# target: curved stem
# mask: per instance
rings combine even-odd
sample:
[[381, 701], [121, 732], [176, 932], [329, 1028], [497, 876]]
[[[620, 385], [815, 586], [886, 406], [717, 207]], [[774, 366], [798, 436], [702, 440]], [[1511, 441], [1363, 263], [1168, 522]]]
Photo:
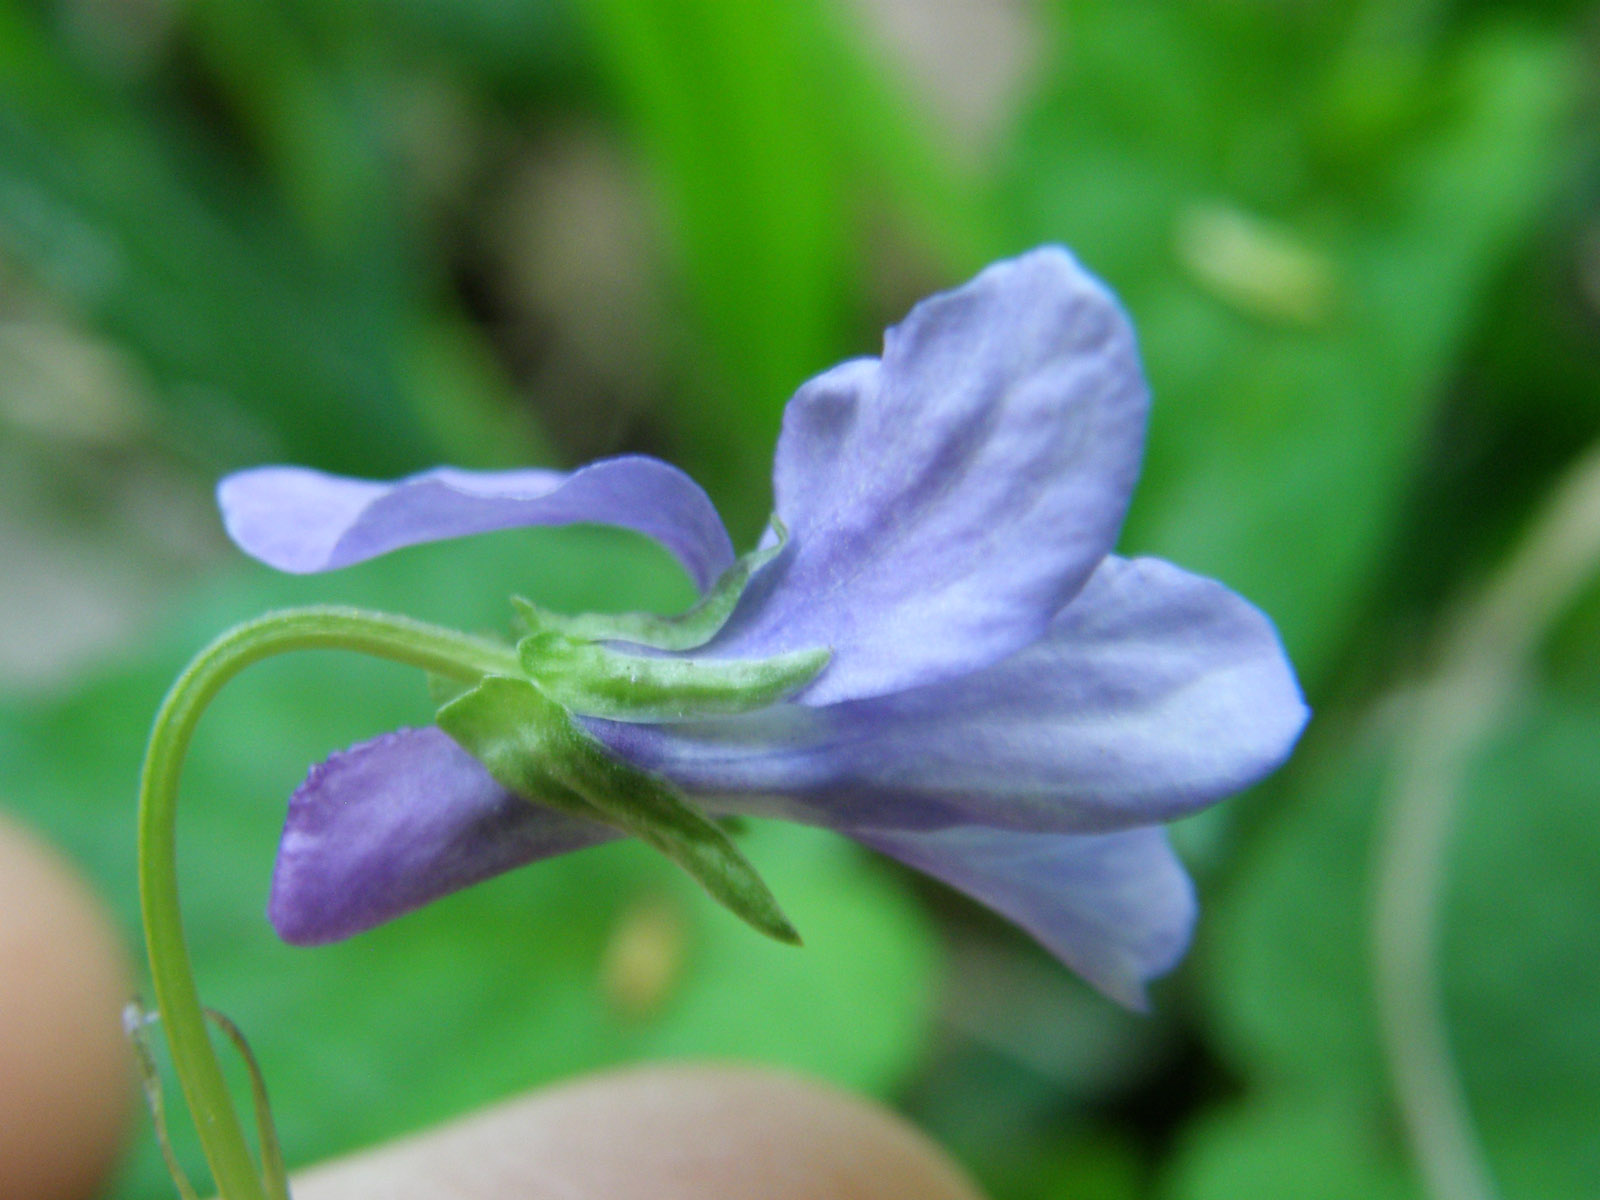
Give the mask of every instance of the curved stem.
[[1491, 732], [1543, 636], [1600, 567], [1600, 448], [1597, 444], [1571, 468], [1512, 557], [1455, 625], [1433, 680], [1420, 691], [1403, 746], [1379, 843], [1373, 915], [1375, 970], [1381, 1034], [1404, 1125], [1428, 1195], [1436, 1200], [1494, 1200], [1493, 1178], [1473, 1126], [1467, 1097], [1453, 1062], [1444, 1019], [1438, 960], [1440, 909], [1449, 837], [1463, 777], [1479, 744]]
[[349, 650], [384, 658], [471, 684], [486, 674], [518, 674], [515, 652], [494, 642], [400, 617], [343, 607], [322, 606], [279, 611], [233, 627], [199, 653], [169, 690], [155, 720], [141, 778], [138, 845], [141, 908], [155, 997], [180, 1085], [192, 1114], [220, 1197], [224, 1200], [266, 1200], [262, 1181], [251, 1159], [242, 1129], [209, 1038], [180, 921], [175, 857], [174, 816], [180, 768], [201, 713], [227, 681], [251, 664], [288, 651], [320, 648]]

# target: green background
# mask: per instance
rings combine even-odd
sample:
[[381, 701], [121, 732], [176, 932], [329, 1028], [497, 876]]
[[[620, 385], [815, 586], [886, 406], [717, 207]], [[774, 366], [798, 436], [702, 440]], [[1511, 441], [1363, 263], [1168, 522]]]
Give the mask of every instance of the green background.
[[[265, 460], [381, 477], [430, 466], [566, 465], [628, 449], [669, 457], [705, 483], [743, 545], [760, 531], [777, 420], [796, 384], [843, 357], [867, 353], [914, 299], [1041, 241], [1066, 242], [1117, 291], [1136, 322], [1155, 397], [1146, 469], [1121, 546], [1223, 578], [1277, 621], [1317, 715], [1294, 762], [1258, 790], [1177, 829], [1204, 904], [1195, 950], [1141, 1018], [1115, 1011], [997, 919], [826, 834], [761, 825], [747, 848], [808, 940], [803, 953], [761, 943], [638, 846], [614, 845], [503, 878], [341, 946], [302, 952], [278, 945], [260, 917], [283, 800], [309, 764], [341, 745], [430, 714], [425, 688], [401, 672], [316, 654], [253, 671], [208, 714], [187, 776], [181, 830], [186, 902], [203, 993], [247, 1030], [268, 1072], [290, 1161], [308, 1162], [603, 1063], [727, 1055], [792, 1065], [893, 1102], [951, 1149], [998, 1199], [1423, 1196], [1389, 1053], [1374, 948], [1394, 933], [1378, 890], [1427, 729], [1480, 645], [1471, 614], [1506, 593], [1515, 645], [1485, 655], [1483, 703], [1465, 708], [1444, 784], [1437, 946], [1429, 977], [1483, 1158], [1507, 1198], [1600, 1194], [1600, 670], [1600, 608], [1591, 535], [1554, 600], [1518, 600], [1527, 541], [1600, 430], [1600, 10], [1591, 3], [1214, 0], [955, 5], [694, 0], [269, 0], [251, 4], [0, 0], [0, 803], [55, 839], [93, 878], [133, 940], [133, 793], [142, 740], [162, 691], [190, 653], [226, 625], [276, 604], [347, 600], [476, 629], [504, 627], [511, 592], [571, 610], [682, 606], [689, 591], [673, 565], [638, 538], [592, 530], [506, 534], [417, 550], [320, 579], [283, 579], [230, 551], [210, 509], [217, 476]], [[146, 1129], [105, 1195], [123, 1200], [168, 1194]], [[618, 954], [643, 939], [660, 970], [629, 976]]]

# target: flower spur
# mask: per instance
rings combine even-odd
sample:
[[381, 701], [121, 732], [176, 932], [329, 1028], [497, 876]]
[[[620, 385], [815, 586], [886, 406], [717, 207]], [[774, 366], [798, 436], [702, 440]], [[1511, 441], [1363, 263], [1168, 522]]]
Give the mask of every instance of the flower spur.
[[[435, 470], [387, 484], [352, 480], [294, 467], [262, 467], [225, 478], [218, 497], [230, 535], [247, 553], [288, 572], [326, 571], [422, 542], [517, 526], [606, 523], [645, 533], [674, 554], [706, 599], [685, 619], [555, 617], [530, 608], [520, 671], [490, 672], [431, 727], [393, 732], [333, 755], [291, 797], [269, 912], [285, 939], [312, 944], [349, 936], [500, 871], [618, 836], [617, 822], [582, 805], [595, 791], [503, 750], [525, 736], [512, 713], [533, 705], [600, 755], [589, 766], [655, 782], [712, 813], [773, 816], [831, 828], [968, 893], [1016, 922], [1103, 992], [1130, 1006], [1186, 949], [1196, 905], [1161, 825], [1254, 783], [1285, 759], [1308, 714], [1271, 622], [1230, 590], [1160, 561], [1111, 555], [1139, 468], [1148, 400], [1130, 326], [1112, 296], [1061, 248], [1043, 248], [988, 268], [963, 287], [925, 300], [886, 335], [882, 358], [847, 361], [803, 385], [787, 406], [774, 462], [775, 528], [758, 552], [740, 560], [706, 494], [674, 467], [637, 455], [603, 460], [572, 472]], [[626, 681], [661, 678], [662, 703], [646, 703]]]

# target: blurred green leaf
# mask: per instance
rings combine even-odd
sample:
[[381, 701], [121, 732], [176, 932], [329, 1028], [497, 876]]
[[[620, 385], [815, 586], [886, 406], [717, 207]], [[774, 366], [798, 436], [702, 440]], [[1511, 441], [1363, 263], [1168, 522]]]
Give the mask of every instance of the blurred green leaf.
[[[1467, 1094], [1471, 1097], [1496, 1174], [1507, 1196], [1577, 1196], [1593, 1189], [1600, 1177], [1600, 1145], [1592, 1134], [1600, 1102], [1600, 883], [1600, 787], [1595, 736], [1600, 705], [1549, 694], [1537, 700], [1486, 754], [1463, 800], [1443, 910], [1444, 1004]], [[1600, 658], [1592, 643], [1586, 655], [1592, 677]]]
[[[1600, 1110], [1600, 954], [1596, 954], [1593, 913], [1600, 910], [1600, 823], [1595, 822], [1595, 730], [1600, 714], [1593, 699], [1546, 692], [1532, 698], [1478, 753], [1457, 811], [1443, 915], [1443, 987], [1450, 1040], [1492, 1169], [1510, 1196], [1582, 1195], [1600, 1175], [1600, 1152], [1592, 1138], [1593, 1113]], [[1229, 894], [1212, 908], [1202, 947], [1212, 1006], [1234, 1065], [1280, 1105], [1313, 1107], [1305, 1135], [1372, 1139], [1374, 1123], [1383, 1127], [1388, 1157], [1403, 1164], [1402, 1141], [1387, 1102], [1388, 1077], [1378, 1045], [1370, 963], [1373, 830], [1388, 749], [1380, 741], [1321, 765], [1304, 783], [1297, 807], [1260, 837]], [[1246, 1146], [1252, 1128], [1264, 1139], [1268, 1120], [1265, 1109], [1223, 1136], [1234, 1154], [1267, 1155], [1267, 1148]], [[1358, 1126], [1339, 1133], [1329, 1125], [1335, 1113]], [[1332, 1195], [1317, 1190], [1269, 1194]]]
[[300, 221], [318, 241], [339, 253], [372, 244], [393, 246], [397, 211], [389, 192], [385, 129], [377, 111], [381, 86], [388, 81], [379, 61], [376, 42], [361, 5], [303, 6], [276, 0], [255, 5], [195, 4], [186, 8], [184, 28], [246, 138], [262, 156]]
[[364, 0], [374, 19], [384, 19], [411, 50], [443, 63], [452, 72], [471, 79], [478, 88], [489, 86], [515, 100], [548, 94], [555, 100], [570, 101], [573, 92], [592, 84], [571, 4], [562, 0]]
[[1349, 750], [1333, 753], [1334, 761], [1302, 763], [1294, 781], [1292, 804], [1244, 852], [1230, 890], [1211, 904], [1200, 934], [1201, 977], [1214, 1010], [1214, 1030], [1234, 1068], [1255, 1079], [1344, 1094], [1382, 1091], [1383, 1070], [1372, 995], [1368, 925], [1373, 884], [1370, 876], [1376, 797], [1387, 761], [1384, 748], [1351, 729], [1322, 735], [1354, 743]]
[[1202, 1121], [1189, 1131], [1159, 1194], [1165, 1200], [1239, 1200], [1243, 1198], [1281, 1200], [1408, 1200], [1421, 1194], [1407, 1179], [1393, 1153], [1393, 1131], [1387, 1128], [1381, 1112], [1340, 1097], [1302, 1098], [1263, 1098]]
[[1554, 477], [1583, 449], [1600, 438], [1600, 341], [1594, 334], [1600, 311], [1585, 295], [1586, 262], [1600, 244], [1590, 247], [1582, 196], [1567, 196], [1534, 241], [1506, 267], [1478, 317], [1472, 344], [1455, 368], [1457, 380], [1431, 434], [1428, 460], [1413, 477], [1406, 521], [1390, 551], [1386, 585], [1372, 603], [1380, 620], [1387, 610], [1403, 622], [1424, 620], [1462, 580], [1476, 577], [1510, 543]]

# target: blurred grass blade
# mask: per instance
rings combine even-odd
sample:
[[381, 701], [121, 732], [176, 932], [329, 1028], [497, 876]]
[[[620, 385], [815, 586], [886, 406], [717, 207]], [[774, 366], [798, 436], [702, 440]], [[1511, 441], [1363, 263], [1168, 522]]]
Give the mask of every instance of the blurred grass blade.
[[707, 484], [737, 531], [754, 527], [766, 501], [768, 455], [783, 405], [796, 386], [849, 349], [840, 336], [839, 318], [865, 237], [857, 189], [914, 202], [925, 223], [960, 232], [961, 257], [977, 242], [960, 185], [853, 51], [829, 4], [732, 2], [691, 0], [664, 6], [648, 0], [585, 0], [581, 5], [604, 66], [657, 182], [663, 205], [680, 242], [689, 290], [716, 359], [675, 415], [686, 444], [688, 467]]
[[[286, 172], [284, 179], [258, 179], [251, 166], [217, 154], [161, 95], [124, 95], [82, 69], [17, 0], [0, 0], [0, 255], [54, 302], [94, 327], [141, 366], [170, 415], [164, 433], [218, 470], [280, 455], [355, 475], [395, 475], [440, 458], [433, 430], [450, 423], [433, 413], [419, 421], [417, 406], [436, 394], [460, 405], [480, 427], [484, 411], [503, 405], [505, 386], [455, 333], [451, 353], [440, 353], [436, 327], [453, 326], [427, 278], [406, 263], [389, 169], [364, 156], [359, 167], [338, 145], [377, 140], [347, 125], [356, 118], [323, 96], [316, 121], [291, 133], [262, 131], [264, 142], [305, 139], [269, 154], [268, 169]], [[532, 456], [525, 431], [506, 423], [451, 447], [497, 464]], [[298, 104], [286, 93], [250, 101], [263, 113]], [[295, 77], [320, 80], [315, 62], [299, 64]], [[424, 398], [406, 381], [424, 364]], [[297, 219], [280, 201], [289, 194], [307, 219]]]

